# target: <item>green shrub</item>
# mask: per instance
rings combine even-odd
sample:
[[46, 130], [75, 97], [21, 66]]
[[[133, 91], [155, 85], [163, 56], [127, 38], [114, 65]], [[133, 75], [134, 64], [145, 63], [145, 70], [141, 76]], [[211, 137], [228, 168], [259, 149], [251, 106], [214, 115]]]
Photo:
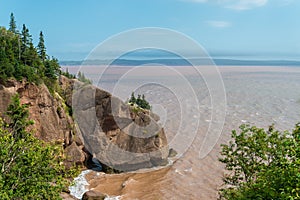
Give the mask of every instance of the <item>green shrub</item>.
[[220, 162], [224, 163], [229, 173], [223, 178], [225, 187], [220, 190], [220, 199], [260, 199], [269, 200], [274, 199], [278, 200], [282, 199], [300, 199], [300, 126], [298, 123], [292, 132], [280, 132], [274, 129], [274, 126], [270, 126], [268, 131], [254, 126], [244, 125], [240, 127], [241, 131], [238, 135], [237, 131], [232, 131], [232, 139], [228, 145], [222, 145]]
[[27, 131], [29, 125], [33, 123], [32, 121], [28, 119], [28, 111], [25, 105], [20, 105], [20, 101], [17, 95], [14, 96], [11, 104], [9, 105], [7, 114], [10, 119], [7, 123], [0, 119], [0, 184], [0, 199], [6, 200], [11, 199], [60, 199], [59, 195], [67, 186], [68, 182], [65, 178], [72, 177], [74, 171], [67, 171], [63, 165], [62, 146], [45, 143], [34, 137], [32, 132]]

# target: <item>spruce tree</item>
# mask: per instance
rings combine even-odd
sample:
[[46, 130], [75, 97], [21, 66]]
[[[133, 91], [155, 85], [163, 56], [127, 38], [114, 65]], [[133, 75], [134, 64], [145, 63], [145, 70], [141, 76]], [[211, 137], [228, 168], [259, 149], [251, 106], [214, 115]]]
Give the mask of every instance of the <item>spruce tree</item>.
[[51, 61], [50, 59], [46, 60], [45, 65], [45, 76], [49, 79], [56, 80], [58, 76], [60, 73], [60, 67], [58, 61], [58, 60], [53, 57], [52, 57]]
[[25, 61], [26, 59], [25, 53], [26, 51], [30, 46], [30, 45], [32, 42], [32, 37], [29, 33], [29, 31], [25, 24], [23, 24], [23, 26], [21, 34], [21, 57], [24, 63], [25, 65], [26, 63]]
[[142, 102], [141, 95], [139, 93], [136, 100], [136, 104], [140, 107], [141, 107], [141, 100]]
[[82, 75], [80, 71], [79, 71], [77, 76], [79, 81], [80, 80], [82, 79]]
[[89, 79], [85, 77], [84, 73], [79, 71], [77, 76], [79, 81], [84, 82], [82, 83], [92, 84], [92, 81]]
[[12, 12], [10, 16], [9, 29], [10, 31], [16, 34], [18, 33], [15, 19], [13, 14]]
[[148, 101], [145, 99], [145, 95], [143, 93], [140, 107], [144, 108], [145, 109], [150, 110], [151, 108], [151, 107]]
[[14, 46], [16, 42], [16, 35], [10, 31], [7, 31], [4, 27], [0, 27], [0, 78], [4, 80], [12, 76], [14, 72], [13, 65], [16, 61], [15, 59]]
[[43, 77], [44, 75], [44, 71], [45, 71], [43, 63], [42, 63], [38, 53], [36, 49], [33, 45], [33, 43], [30, 43], [28, 50], [27, 48], [24, 54], [25, 56], [24, 58], [26, 63], [29, 67], [34, 68], [35, 74], [39, 76], [39, 77]]
[[7, 115], [10, 119], [11, 120], [8, 126], [13, 134], [13, 136], [15, 139], [24, 138], [26, 133], [27, 133], [26, 129], [29, 125], [33, 124], [33, 121], [28, 119], [29, 115], [29, 111], [27, 109], [27, 105], [21, 105], [20, 102], [19, 95], [17, 94], [12, 97], [12, 101], [9, 105], [6, 113]]
[[39, 40], [39, 44], [38, 42], [37, 48], [39, 56], [43, 62], [45, 61], [47, 56], [46, 53], [46, 48], [44, 42], [44, 36], [42, 31], [40, 31]]
[[134, 104], [136, 103], [136, 99], [134, 93], [135, 92], [132, 92], [131, 97], [129, 101], [129, 103]]

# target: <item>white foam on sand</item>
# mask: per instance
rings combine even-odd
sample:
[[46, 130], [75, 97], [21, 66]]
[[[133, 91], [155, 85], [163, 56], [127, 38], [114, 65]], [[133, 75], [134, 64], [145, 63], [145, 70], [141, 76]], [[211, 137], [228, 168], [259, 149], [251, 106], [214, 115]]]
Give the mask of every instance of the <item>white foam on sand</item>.
[[83, 194], [87, 191], [88, 191], [87, 187], [89, 184], [85, 178], [85, 175], [92, 171], [90, 170], [84, 170], [86, 171], [82, 171], [80, 175], [78, 177], [74, 178], [74, 185], [73, 183], [70, 187], [69, 185], [70, 194], [78, 199], [82, 199]]
[[121, 198], [121, 196], [114, 196], [110, 197], [106, 197], [105, 200], [120, 200]]

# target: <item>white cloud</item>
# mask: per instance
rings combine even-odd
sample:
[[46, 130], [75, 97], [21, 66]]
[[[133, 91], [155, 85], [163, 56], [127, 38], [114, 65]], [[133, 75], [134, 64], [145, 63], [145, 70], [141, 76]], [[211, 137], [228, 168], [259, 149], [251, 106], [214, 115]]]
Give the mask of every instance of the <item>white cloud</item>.
[[247, 10], [252, 9], [256, 7], [261, 7], [267, 4], [268, 0], [235, 0], [229, 1], [227, 0], [221, 0], [221, 2], [223, 1], [224, 4], [224, 2], [228, 2], [230, 3], [226, 3], [225, 7], [227, 7], [236, 10]]
[[200, 3], [204, 3], [209, 1], [207, 0], [180, 0], [183, 1], [189, 2]]
[[213, 20], [209, 20], [211, 21], [206, 21], [206, 23], [213, 27], [220, 28], [225, 28], [231, 26], [231, 23], [226, 21], [221, 21]]
[[278, 0], [279, 5], [284, 6], [290, 5], [291, 4], [295, 2], [295, 0]]
[[[222, 6], [228, 8], [236, 10], [247, 10], [252, 9], [257, 7], [261, 7], [267, 4], [268, 2], [268, 0], [180, 0], [182, 1], [198, 3], [214, 3]], [[293, 1], [291, 0], [279, 0], [282, 1]]]

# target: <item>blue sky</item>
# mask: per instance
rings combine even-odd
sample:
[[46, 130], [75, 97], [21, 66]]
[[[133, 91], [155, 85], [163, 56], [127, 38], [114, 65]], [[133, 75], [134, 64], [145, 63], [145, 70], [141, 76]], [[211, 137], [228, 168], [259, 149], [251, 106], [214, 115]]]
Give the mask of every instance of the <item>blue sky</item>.
[[48, 53], [62, 60], [82, 60], [98, 44], [110, 36], [129, 29], [145, 27], [160, 27], [173, 29], [191, 37], [200, 43], [212, 56], [241, 58], [272, 59], [300, 59], [300, 0], [150, 0], [88, 0], [84, 1], [79, 0], [0, 0], [0, 26], [8, 26], [9, 16], [12, 11], [20, 28], [24, 22], [33, 36], [34, 42], [37, 42], [39, 31], [43, 30], [45, 37]]

